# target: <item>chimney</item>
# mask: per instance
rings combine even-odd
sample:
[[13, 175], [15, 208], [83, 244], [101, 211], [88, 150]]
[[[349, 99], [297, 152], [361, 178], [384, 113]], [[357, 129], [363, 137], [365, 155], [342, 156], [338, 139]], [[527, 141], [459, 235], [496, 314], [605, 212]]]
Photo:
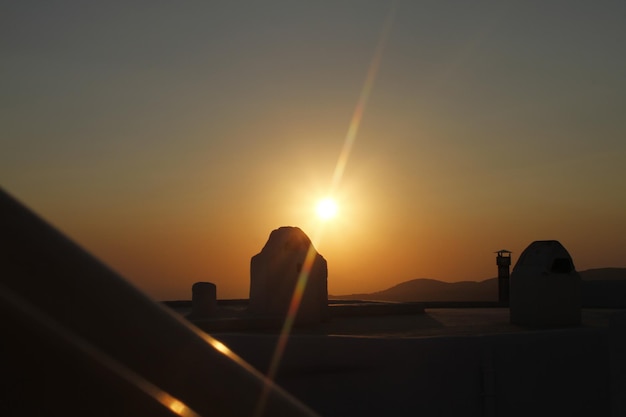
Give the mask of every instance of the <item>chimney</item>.
[[501, 306], [509, 306], [509, 282], [511, 259], [511, 254], [512, 252], [505, 249], [495, 252], [497, 255], [496, 259], [496, 263], [498, 267], [498, 300]]

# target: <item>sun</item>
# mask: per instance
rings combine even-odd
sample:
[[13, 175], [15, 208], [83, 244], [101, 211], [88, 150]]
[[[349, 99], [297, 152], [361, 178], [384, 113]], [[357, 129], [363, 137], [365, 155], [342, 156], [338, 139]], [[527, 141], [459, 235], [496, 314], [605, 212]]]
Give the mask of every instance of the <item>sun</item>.
[[328, 220], [333, 218], [337, 215], [338, 207], [335, 201], [331, 198], [324, 198], [317, 203], [316, 209], [318, 217], [323, 220]]

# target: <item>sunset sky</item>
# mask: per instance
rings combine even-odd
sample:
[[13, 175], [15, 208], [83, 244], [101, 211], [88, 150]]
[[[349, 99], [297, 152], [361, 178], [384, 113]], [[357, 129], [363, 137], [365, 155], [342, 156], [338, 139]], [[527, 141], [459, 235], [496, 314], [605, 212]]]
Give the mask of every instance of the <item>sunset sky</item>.
[[[216, 282], [219, 299], [248, 297], [250, 258], [261, 250], [273, 228], [296, 225], [317, 241], [317, 249], [328, 261], [330, 294], [377, 291], [409, 279], [425, 277], [450, 281], [487, 279], [496, 276], [495, 250], [513, 250], [513, 261], [534, 240], [557, 239], [568, 249], [578, 270], [599, 267], [626, 267], [626, 3], [622, 0], [464, 1], [344, 1], [227, 1], [181, 2], [155, 0], [148, 2], [106, 1], [16, 1], [0, 5], [1, 84], [0, 105], [0, 183], [2, 187], [156, 299], [189, 299], [194, 281]], [[322, 223], [315, 214], [316, 202], [330, 192], [338, 164], [346, 163], [332, 193], [338, 204], [337, 216]], [[353, 129], [352, 147], [344, 146]]]

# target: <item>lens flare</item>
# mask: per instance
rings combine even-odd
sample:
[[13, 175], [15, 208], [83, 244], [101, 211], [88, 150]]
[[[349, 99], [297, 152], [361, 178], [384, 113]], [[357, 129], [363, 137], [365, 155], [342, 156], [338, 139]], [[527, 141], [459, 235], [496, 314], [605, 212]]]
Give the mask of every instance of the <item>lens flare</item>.
[[331, 195], [337, 189], [342, 177], [359, 129], [365, 108], [369, 98], [381, 63], [383, 52], [392, 28], [395, 12], [395, 3], [384, 22], [380, 38], [378, 43], [363, 86], [347, 131], [343, 146], [334, 171], [331, 186]]

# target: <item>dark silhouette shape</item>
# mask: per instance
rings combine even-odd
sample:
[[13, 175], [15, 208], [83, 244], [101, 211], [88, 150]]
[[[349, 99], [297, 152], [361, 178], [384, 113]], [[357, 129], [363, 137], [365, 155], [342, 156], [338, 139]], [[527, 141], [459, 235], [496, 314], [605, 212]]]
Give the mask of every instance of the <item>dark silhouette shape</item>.
[[[300, 300], [299, 306], [296, 318], [296, 323], [317, 323], [328, 320], [327, 267], [327, 262], [315, 249], [311, 241], [303, 231], [296, 227], [281, 227], [272, 231], [261, 252], [251, 258], [250, 297], [249, 312], [256, 315], [285, 317], [289, 309], [295, 294]], [[303, 290], [297, 290], [299, 280], [301, 280], [300, 286]]]
[[573, 262], [569, 253], [561, 243], [555, 240], [534, 241], [523, 251], [514, 268], [511, 276], [510, 299], [510, 315], [511, 323], [536, 326], [550, 326], [579, 325], [581, 321], [581, 297], [580, 293], [581, 281], [580, 277], [574, 268]]
[[555, 258], [550, 269], [551, 273], [563, 274], [567, 274], [574, 271], [574, 267], [570, 258]]
[[209, 282], [195, 282], [192, 287], [192, 311], [189, 318], [205, 318], [214, 316], [217, 311], [217, 304], [216, 285]]
[[503, 306], [509, 306], [509, 274], [511, 262], [511, 254], [512, 252], [505, 249], [496, 252], [497, 256], [496, 259], [496, 263], [498, 267], [498, 292], [499, 296], [498, 299], [499, 303]]

